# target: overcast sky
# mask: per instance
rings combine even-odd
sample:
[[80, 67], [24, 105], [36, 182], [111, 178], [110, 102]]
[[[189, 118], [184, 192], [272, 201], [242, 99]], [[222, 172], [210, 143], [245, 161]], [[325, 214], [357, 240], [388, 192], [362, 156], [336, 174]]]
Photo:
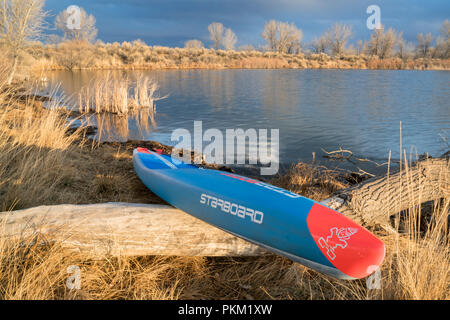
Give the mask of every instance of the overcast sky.
[[450, 19], [450, 0], [316, 0], [168, 0], [46, 0], [46, 9], [54, 16], [48, 19], [52, 24], [56, 14], [71, 5], [78, 5], [94, 16], [97, 20], [98, 38], [106, 42], [123, 41], [131, 41], [139, 38], [150, 45], [178, 46], [182, 47], [185, 41], [191, 39], [200, 39], [205, 45], [210, 46], [207, 27], [212, 22], [220, 22], [235, 32], [238, 38], [237, 46], [251, 44], [257, 47], [264, 43], [260, 35], [265, 22], [272, 19], [294, 23], [303, 31], [304, 37], [303, 41], [308, 42], [320, 35], [333, 24], [337, 22], [352, 24], [354, 33], [352, 41], [369, 38], [370, 32], [365, 25], [368, 17], [366, 10], [369, 5], [375, 4], [381, 7], [381, 21], [383, 25], [402, 31], [406, 40], [414, 42], [419, 32], [432, 33], [437, 37], [440, 27], [445, 19]]

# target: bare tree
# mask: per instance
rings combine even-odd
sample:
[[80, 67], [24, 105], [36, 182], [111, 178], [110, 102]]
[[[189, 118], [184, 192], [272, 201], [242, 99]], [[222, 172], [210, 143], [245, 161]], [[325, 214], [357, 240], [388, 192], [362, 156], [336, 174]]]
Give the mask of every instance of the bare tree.
[[67, 10], [60, 12], [55, 19], [55, 27], [63, 32], [65, 38], [70, 40], [94, 42], [97, 36], [98, 32], [96, 25], [96, 18], [92, 15], [88, 15], [83, 8], [79, 8], [79, 23], [80, 21], [78, 28], [69, 27], [68, 22], [71, 17], [71, 13]]
[[58, 47], [58, 54], [56, 54], [56, 59], [58, 64], [65, 67], [67, 70], [72, 71], [75, 69], [80, 69], [87, 68], [92, 65], [95, 56], [92, 51], [92, 44], [88, 42], [84, 41], [66, 41], [59, 44]]
[[220, 23], [216, 22], [212, 22], [208, 27], [208, 28], [210, 35], [210, 40], [212, 40], [214, 44], [214, 47], [217, 51], [220, 47], [221, 42], [222, 43], [224, 32], [224, 26]]
[[296, 27], [293, 23], [280, 22], [273, 20], [266, 23], [261, 36], [265, 39], [270, 50], [285, 53], [296, 53], [300, 51], [300, 47], [303, 34], [301, 30]]
[[444, 40], [441, 36], [436, 37], [435, 46], [431, 53], [431, 57], [434, 58], [443, 58], [445, 54], [445, 44], [446, 44]]
[[417, 38], [418, 43], [417, 48], [417, 55], [424, 58], [428, 56], [429, 56], [430, 52], [431, 44], [433, 40], [433, 37], [431, 33], [427, 33], [425, 36], [421, 33], [420, 33]]
[[364, 49], [365, 45], [362, 40], [358, 40], [357, 43], [356, 49], [356, 53], [359, 57], [364, 51]]
[[408, 54], [407, 45], [405, 40], [403, 37], [403, 33], [401, 32], [399, 32], [396, 38], [396, 45], [399, 58], [403, 59], [404, 60], [408, 58]]
[[408, 42], [403, 39], [404, 38], [400, 38], [398, 39], [397, 40], [397, 51], [398, 57], [402, 59], [403, 60], [408, 60], [409, 58], [413, 58], [416, 50], [415, 46], [412, 42]]
[[403, 32], [399, 32], [396, 37], [396, 44], [398, 57], [402, 59], [402, 60], [406, 60], [413, 57], [414, 55], [415, 48], [413, 43], [409, 42], [406, 41], [403, 37]]
[[446, 20], [443, 24], [440, 30], [441, 34], [441, 35], [436, 41], [436, 49], [437, 47], [440, 53], [440, 57], [445, 59], [450, 57], [450, 21]]
[[352, 35], [351, 26], [343, 24], [337, 23], [330, 29], [326, 32], [325, 37], [326, 37], [332, 54], [338, 56], [342, 55], [344, 52], [346, 44]]
[[375, 55], [383, 59], [391, 57], [395, 52], [396, 46], [400, 55], [403, 55], [405, 41], [403, 40], [403, 36], [401, 32], [399, 33], [394, 30], [395, 29], [390, 28], [385, 32], [383, 25], [380, 29], [375, 29], [370, 38], [368, 45], [367, 50], [370, 55]]
[[185, 46], [183, 47], [190, 49], [199, 49], [204, 48], [203, 44], [200, 40], [192, 39], [194, 40], [189, 40], [185, 42]]
[[2, 42], [10, 52], [12, 56], [12, 65], [11, 72], [7, 80], [7, 84], [11, 84], [17, 69], [20, 54], [26, 46], [28, 41], [37, 40], [41, 35], [45, 27], [45, 18], [47, 15], [43, 8], [46, 0], [0, 0], [0, 38]]
[[391, 57], [394, 51], [397, 40], [397, 35], [395, 31], [391, 28], [389, 28], [386, 32], [382, 34], [381, 40], [379, 48], [379, 54], [378, 54], [381, 59], [383, 59]]
[[222, 40], [222, 44], [226, 51], [227, 50], [233, 50], [237, 42], [237, 38], [233, 31], [231, 29], [227, 29]]
[[319, 39], [315, 38], [313, 40], [311, 44], [311, 48], [314, 53], [325, 53], [327, 49], [327, 41], [325, 37], [323, 36], [322, 35]]
[[300, 30], [292, 23], [286, 23], [281, 22], [277, 23], [278, 35], [278, 51], [284, 53], [299, 53], [300, 49], [301, 40], [303, 35], [301, 30]]
[[374, 55], [378, 56], [380, 52], [381, 45], [383, 34], [383, 29], [382, 27], [374, 30], [375, 31], [371, 34], [370, 39], [367, 45], [367, 51], [370, 55]]
[[275, 20], [271, 20], [265, 24], [264, 29], [262, 33], [262, 36], [266, 41], [270, 50], [273, 51], [277, 51], [277, 23]]
[[442, 27], [441, 27], [440, 31], [443, 36], [446, 40], [448, 40], [450, 36], [450, 22], [449, 20], [445, 20]]

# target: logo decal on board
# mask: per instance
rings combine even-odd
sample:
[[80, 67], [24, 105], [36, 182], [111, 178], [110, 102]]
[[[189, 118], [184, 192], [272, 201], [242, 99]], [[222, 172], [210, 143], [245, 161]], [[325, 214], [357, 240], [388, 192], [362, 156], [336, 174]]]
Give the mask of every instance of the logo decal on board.
[[348, 246], [347, 240], [349, 240], [354, 234], [358, 232], [357, 228], [344, 227], [340, 228], [334, 227], [330, 229], [330, 235], [325, 238], [323, 237], [319, 238], [318, 242], [321, 247], [327, 250], [327, 254], [330, 259], [333, 260], [336, 258], [335, 250], [339, 247], [344, 249]]

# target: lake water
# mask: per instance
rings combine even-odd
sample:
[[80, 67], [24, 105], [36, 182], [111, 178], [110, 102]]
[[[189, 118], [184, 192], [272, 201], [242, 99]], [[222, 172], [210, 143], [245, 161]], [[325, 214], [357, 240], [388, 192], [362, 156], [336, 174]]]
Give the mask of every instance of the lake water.
[[[160, 87], [159, 95], [168, 97], [157, 102], [156, 126], [143, 134], [138, 130], [134, 120], [129, 120], [130, 138], [154, 140], [167, 144], [174, 144], [170, 139], [173, 129], [185, 128], [192, 132], [194, 121], [203, 120], [203, 129], [214, 128], [222, 130], [229, 128], [279, 129], [280, 149], [280, 163], [287, 164], [302, 161], [311, 161], [313, 151], [319, 160], [324, 154], [322, 148], [329, 151], [341, 148], [351, 150], [355, 155], [378, 161], [385, 161], [392, 149], [392, 159], [399, 159], [400, 137], [400, 122], [402, 122], [403, 146], [408, 154], [428, 153], [433, 156], [439, 156], [449, 149], [446, 139], [450, 138], [450, 73], [446, 71], [292, 70], [178, 70], [174, 71], [115, 71], [133, 77], [142, 73], [158, 81]], [[49, 78], [51, 87], [60, 82], [60, 89], [68, 95], [75, 94], [94, 77], [101, 76], [106, 72], [89, 71], [85, 72], [51, 72]]]

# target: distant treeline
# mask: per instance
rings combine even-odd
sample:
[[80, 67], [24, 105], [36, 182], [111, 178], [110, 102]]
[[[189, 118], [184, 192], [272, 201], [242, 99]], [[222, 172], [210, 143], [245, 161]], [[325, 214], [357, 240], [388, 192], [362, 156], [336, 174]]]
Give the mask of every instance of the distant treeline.
[[237, 38], [235, 33], [218, 22], [211, 23], [208, 28], [212, 49], [207, 49], [201, 41], [196, 39], [186, 41], [184, 48], [173, 48], [157, 46], [149, 46], [142, 41], [105, 43], [97, 39], [96, 18], [80, 8], [80, 29], [69, 28], [67, 24], [69, 17], [68, 11], [63, 11], [55, 17], [54, 26], [61, 34], [45, 34], [47, 12], [43, 11], [45, 0], [21, 0], [14, 1], [0, 0], [5, 5], [0, 5], [0, 39], [1, 55], [4, 60], [11, 60], [8, 82], [11, 82], [18, 66], [33, 67], [39, 70], [65, 69], [69, 70], [86, 69], [145, 69], [190, 68], [328, 68], [373, 69], [450, 69], [450, 23], [447, 19], [440, 28], [440, 34], [436, 37], [430, 33], [418, 35], [415, 43], [405, 41], [402, 33], [391, 28], [382, 27], [375, 30], [367, 41], [360, 40], [350, 45], [353, 33], [351, 25], [336, 23], [321, 36], [308, 43], [302, 42], [303, 32], [295, 24], [272, 20], [266, 23], [261, 33], [266, 45], [256, 48], [248, 44], [236, 48]]
[[63, 11], [55, 18], [55, 27], [61, 31], [63, 36], [53, 35], [49, 37], [50, 41], [45, 45], [36, 45], [29, 51], [40, 67], [48, 69], [102, 69], [119, 68], [130, 69], [143, 68], [156, 69], [179, 68], [333, 68], [366, 69], [449, 69], [450, 49], [450, 23], [447, 19], [440, 29], [440, 35], [436, 38], [431, 34], [419, 34], [415, 43], [405, 41], [402, 33], [390, 28], [375, 29], [368, 41], [358, 40], [355, 45], [349, 44], [353, 34], [351, 25], [336, 23], [321, 36], [308, 43], [302, 42], [303, 32], [295, 24], [272, 20], [266, 23], [261, 34], [266, 44], [258, 48], [248, 44], [236, 48], [237, 36], [232, 30], [217, 22], [212, 23], [207, 27], [212, 48], [208, 50], [200, 40], [194, 39], [185, 42], [184, 48], [173, 48], [157, 46], [149, 46], [142, 41], [105, 43], [100, 40], [95, 40], [97, 33], [95, 18], [81, 9], [81, 30], [69, 30], [65, 24], [67, 12]]
[[[407, 42], [403, 37], [403, 33], [384, 26], [374, 30], [370, 37], [367, 41], [359, 40], [352, 44], [348, 44], [353, 37], [352, 25], [337, 23], [332, 26], [322, 35], [313, 39], [310, 43], [302, 42], [303, 32], [293, 23], [271, 20], [264, 25], [261, 35], [266, 44], [256, 49], [251, 44], [239, 46], [238, 51], [251, 51], [255, 50], [264, 52], [269, 51], [274, 52], [296, 54], [301, 53], [325, 53], [332, 56], [351, 55], [366, 55], [377, 56], [382, 59], [394, 57], [404, 58], [428, 58], [445, 59], [450, 58], [450, 24], [448, 20], [444, 21], [440, 29], [440, 34], [436, 37], [430, 33], [424, 34], [418, 34], [416, 42]], [[95, 26], [96, 22], [95, 17], [86, 13], [84, 9], [80, 8], [80, 29], [68, 29], [66, 22], [69, 18], [67, 11], [63, 11], [55, 18], [54, 27], [61, 32], [62, 36], [54, 34], [49, 36], [50, 43], [56, 44], [67, 41], [87, 41], [94, 44], [98, 32]], [[238, 39], [235, 33], [221, 23], [213, 22], [208, 26], [209, 38], [213, 49], [235, 50]], [[199, 39], [193, 39], [185, 42], [184, 47], [190, 49], [198, 49], [206, 47]]]
[[[416, 42], [407, 42], [403, 37], [403, 33], [384, 26], [374, 30], [370, 37], [367, 41], [359, 40], [353, 44], [349, 44], [353, 36], [352, 26], [348, 24], [337, 23], [332, 26], [322, 35], [313, 39], [310, 43], [302, 42], [303, 32], [293, 23], [271, 20], [264, 25], [261, 35], [266, 44], [256, 49], [251, 44], [238, 47], [237, 51], [266, 51], [295, 54], [302, 52], [306, 54], [313, 53], [325, 53], [332, 56], [351, 55], [364, 55], [377, 56], [382, 59], [396, 57], [403, 59], [408, 58], [425, 58], [446, 59], [450, 58], [450, 24], [448, 20], [444, 21], [440, 29], [440, 34], [436, 37], [430, 33], [424, 34], [418, 34]], [[94, 43], [98, 32], [95, 25], [95, 17], [86, 13], [84, 9], [80, 8], [80, 29], [74, 30], [67, 27], [68, 12], [62, 11], [56, 18], [54, 24], [56, 29], [61, 31], [64, 36], [53, 35], [49, 37], [51, 43], [56, 44], [67, 41], [79, 40]], [[231, 29], [227, 28], [221, 23], [213, 22], [208, 26], [209, 38], [211, 42], [211, 47], [215, 49], [236, 50], [237, 36]], [[185, 42], [184, 47], [190, 49], [200, 49], [206, 47], [199, 39], [193, 39]]]

